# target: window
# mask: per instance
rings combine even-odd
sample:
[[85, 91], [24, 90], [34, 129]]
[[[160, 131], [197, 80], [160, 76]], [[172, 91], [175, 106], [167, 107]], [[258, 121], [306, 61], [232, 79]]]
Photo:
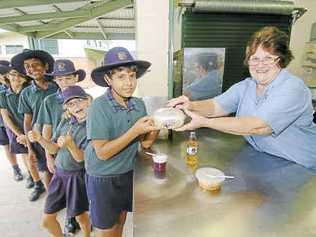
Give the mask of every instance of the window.
[[6, 48], [6, 54], [17, 54], [22, 52], [23, 50], [23, 45], [7, 45], [5, 46]]

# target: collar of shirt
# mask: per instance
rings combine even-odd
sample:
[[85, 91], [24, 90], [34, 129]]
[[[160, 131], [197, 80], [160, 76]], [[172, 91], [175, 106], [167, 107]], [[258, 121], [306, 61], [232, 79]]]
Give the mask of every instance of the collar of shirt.
[[5, 95], [8, 96], [13, 95], [11, 94], [15, 94], [12, 90], [11, 88], [7, 88]]
[[[264, 92], [261, 96], [257, 96], [256, 99], [256, 104], [262, 103], [265, 99], [266, 100], [269, 94], [269, 92], [272, 88], [276, 87], [283, 82], [286, 77], [287, 73], [288, 73], [286, 69], [281, 69], [281, 70], [275, 79], [265, 88]], [[251, 78], [253, 82], [257, 85], [257, 81]]]
[[[34, 80], [31, 81], [31, 88], [33, 93], [34, 91], [34, 93], [39, 91], [42, 90], [42, 89], [38, 87]], [[50, 82], [48, 82], [48, 86], [47, 90], [48, 90], [53, 87], [53, 84]]]
[[60, 104], [63, 104], [63, 99], [61, 89], [58, 89], [56, 93], [57, 102]]
[[123, 111], [127, 110], [129, 112], [133, 110], [136, 110], [136, 106], [135, 105], [130, 98], [129, 100], [128, 98], [128, 103], [127, 108], [121, 105], [117, 102], [113, 96], [111, 88], [109, 88], [105, 94], [107, 99], [109, 100], [112, 107], [115, 113], [116, 112]]

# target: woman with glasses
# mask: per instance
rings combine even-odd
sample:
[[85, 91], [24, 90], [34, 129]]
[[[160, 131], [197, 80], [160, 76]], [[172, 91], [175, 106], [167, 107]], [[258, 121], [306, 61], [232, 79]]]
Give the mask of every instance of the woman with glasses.
[[[192, 130], [201, 127], [207, 127], [227, 133], [244, 136], [248, 143], [257, 150], [290, 160], [309, 168], [316, 168], [316, 154], [314, 150], [316, 146], [316, 126], [313, 122], [313, 109], [311, 95], [309, 90], [301, 79], [295, 76], [285, 69], [293, 57], [288, 45], [289, 41], [287, 34], [274, 27], [264, 27], [252, 35], [248, 43], [244, 63], [249, 67], [250, 77], [234, 85], [224, 93], [212, 99], [192, 102], [184, 95], [169, 101], [169, 106], [185, 109], [186, 113], [193, 119], [189, 123], [178, 129], [179, 131]], [[231, 113], [235, 113], [235, 117], [228, 117]]]

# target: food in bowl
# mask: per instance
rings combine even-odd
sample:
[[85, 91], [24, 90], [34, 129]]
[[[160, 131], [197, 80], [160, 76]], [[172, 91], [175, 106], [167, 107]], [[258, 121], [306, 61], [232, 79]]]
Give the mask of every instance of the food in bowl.
[[172, 108], [160, 108], [153, 113], [153, 118], [155, 123], [156, 124], [154, 125], [160, 129], [166, 128], [167, 129], [176, 129], [180, 127], [184, 124], [185, 116], [185, 115], [180, 109]]
[[200, 168], [196, 171], [195, 175], [198, 181], [200, 187], [204, 190], [210, 191], [212, 192], [216, 192], [220, 190], [222, 184], [225, 179], [225, 175], [222, 171], [215, 168], [209, 167], [202, 167], [204, 168]]

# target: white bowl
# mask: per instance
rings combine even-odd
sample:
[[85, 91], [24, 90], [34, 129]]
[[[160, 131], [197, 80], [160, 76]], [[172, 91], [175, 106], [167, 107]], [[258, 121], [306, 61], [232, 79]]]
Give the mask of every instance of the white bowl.
[[160, 129], [166, 128], [169, 129], [175, 129], [181, 127], [184, 123], [185, 118], [185, 114], [180, 110], [175, 108], [162, 108], [157, 110], [152, 114], [155, 124], [155, 126], [159, 128]]
[[225, 179], [225, 175], [222, 171], [215, 168], [207, 167], [203, 167], [205, 168], [200, 168], [196, 171], [195, 175], [198, 180], [199, 186], [203, 189], [209, 191], [219, 191], [221, 187], [221, 185], [224, 181]]

